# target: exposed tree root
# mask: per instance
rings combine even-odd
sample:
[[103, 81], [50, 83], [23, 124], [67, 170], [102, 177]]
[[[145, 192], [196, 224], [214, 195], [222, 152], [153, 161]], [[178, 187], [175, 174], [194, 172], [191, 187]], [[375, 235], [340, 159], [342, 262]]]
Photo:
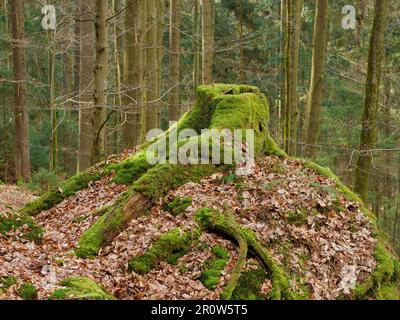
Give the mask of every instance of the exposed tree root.
[[262, 245], [258, 241], [253, 231], [242, 227], [236, 223], [233, 215], [226, 213], [222, 213], [206, 208], [198, 211], [196, 215], [197, 222], [204, 228], [214, 232], [220, 233], [236, 241], [239, 245], [239, 258], [229, 281], [221, 297], [224, 299], [230, 299], [239, 279], [241, 271], [246, 261], [247, 253], [247, 246], [260, 260], [264, 268], [271, 274], [272, 284], [272, 289], [270, 292], [269, 297], [274, 300], [285, 299], [292, 299], [293, 297], [289, 290], [288, 281], [283, 270]]

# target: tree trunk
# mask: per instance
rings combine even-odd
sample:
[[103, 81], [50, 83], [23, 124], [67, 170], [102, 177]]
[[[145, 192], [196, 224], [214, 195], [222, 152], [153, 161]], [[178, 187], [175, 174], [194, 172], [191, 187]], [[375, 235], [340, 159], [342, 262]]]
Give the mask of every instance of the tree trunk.
[[108, 29], [107, 25], [108, 7], [108, 1], [100, 0], [96, 0], [96, 20], [95, 24], [96, 32], [96, 58], [94, 70], [94, 110], [92, 126], [94, 133], [92, 142], [93, 148], [91, 160], [91, 165], [98, 162], [105, 157], [105, 125], [107, 114], [106, 105], [107, 107], [107, 86], [108, 64]]
[[24, 0], [15, 0], [11, 2], [11, 10], [10, 15], [12, 39], [13, 57], [13, 72], [15, 84], [15, 154], [15, 158], [16, 162], [15, 167], [16, 180], [22, 179], [27, 183], [30, 179], [30, 173], [31, 169], [29, 147], [29, 121], [27, 104], [26, 99], [26, 65], [25, 54], [24, 31]]
[[244, 37], [243, 33], [244, 21], [244, 6], [243, 1], [245, 0], [239, 0], [239, 27], [240, 47], [240, 68], [239, 73], [240, 83], [244, 84], [246, 81], [246, 76], [244, 68], [245, 68], [244, 53]]
[[146, 0], [147, 13], [146, 54], [146, 126], [145, 132], [158, 127], [159, 110], [158, 109], [159, 105], [158, 86], [158, 76], [159, 72], [157, 38], [157, 5], [156, 0]]
[[363, 44], [362, 37], [362, 33], [365, 16], [366, 6], [365, 0], [357, 0], [356, 3], [356, 8], [357, 12], [356, 17], [357, 22], [356, 31], [356, 44], [359, 49]]
[[328, 0], [316, 0], [316, 7], [314, 27], [312, 66], [311, 77], [310, 94], [308, 108], [308, 115], [306, 114], [307, 131], [306, 144], [306, 155], [311, 158], [315, 158], [317, 149], [314, 146], [318, 144], [320, 129], [320, 117], [322, 104], [324, 84], [325, 66], [327, 46], [328, 26]]
[[375, 14], [370, 43], [368, 63], [368, 69], [366, 87], [366, 96], [362, 124], [362, 128], [360, 142], [360, 154], [357, 162], [357, 166], [355, 176], [355, 190], [365, 202], [368, 202], [369, 179], [372, 161], [372, 155], [370, 150], [374, 148], [376, 142], [379, 89], [381, 80], [382, 62], [384, 46], [384, 34], [388, 18], [389, 0], [375, 0]]
[[[57, 168], [58, 152], [58, 130], [57, 126], [58, 122], [57, 117], [57, 108], [55, 104], [55, 79], [56, 57], [56, 43], [55, 30], [48, 30], [48, 40], [49, 44], [48, 55], [48, 71], [49, 93], [50, 125], [51, 123], [50, 144], [50, 162], [49, 171], [56, 172]], [[49, 185], [49, 189], [53, 186]]]
[[213, 83], [213, 65], [214, 43], [214, 0], [202, 0], [202, 41], [203, 59], [202, 64], [203, 80], [202, 78], [203, 84], [209, 84]]
[[94, 41], [94, 16], [90, 13], [94, 11], [94, 0], [81, 1], [80, 14], [80, 77], [79, 82], [80, 90], [79, 125], [78, 157], [77, 170], [78, 172], [82, 171], [90, 167], [91, 163], [93, 135], [92, 125], [93, 111], [93, 74], [95, 58], [94, 57], [95, 48]]
[[180, 116], [180, 68], [181, 34], [180, 30], [181, 24], [181, 0], [171, 0], [170, 9], [170, 37], [169, 70], [170, 85], [169, 108], [169, 121], [177, 121]]
[[200, 0], [194, 0], [193, 28], [193, 42], [194, 54], [193, 61], [194, 59], [193, 70], [193, 77], [194, 91], [202, 82], [202, 65], [201, 52], [202, 48], [201, 27], [201, 7]]
[[124, 86], [126, 91], [123, 98], [124, 104], [124, 111], [125, 115], [123, 131], [124, 145], [125, 148], [130, 148], [137, 144], [140, 134], [140, 108], [143, 102], [143, 88], [141, 88], [142, 59], [141, 36], [139, 32], [140, 22], [143, 12], [139, 9], [143, 9], [141, 3], [143, 0], [138, 1], [134, 0], [129, 0], [126, 2], [125, 19], [125, 44], [124, 57], [125, 61], [124, 76]]
[[299, 51], [300, 31], [302, 4], [302, 0], [286, 0], [286, 17], [287, 21], [286, 40], [286, 59], [285, 64], [286, 68], [285, 73], [286, 109], [285, 116], [286, 114], [285, 127], [285, 151], [293, 157], [296, 153], [298, 119], [298, 97], [297, 93], [298, 77]]

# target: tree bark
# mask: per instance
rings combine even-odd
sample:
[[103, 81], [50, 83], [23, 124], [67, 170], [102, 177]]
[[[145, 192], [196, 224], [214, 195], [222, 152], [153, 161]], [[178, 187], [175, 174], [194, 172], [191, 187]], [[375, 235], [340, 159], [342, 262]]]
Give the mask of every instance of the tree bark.
[[203, 84], [211, 84], [213, 81], [213, 66], [214, 44], [214, 0], [202, 0], [202, 45], [203, 59], [202, 64], [203, 80], [202, 78]]
[[146, 127], [145, 131], [160, 127], [158, 125], [159, 113], [158, 78], [159, 66], [158, 62], [157, 31], [157, 5], [156, 0], [146, 0], [147, 11], [146, 56]]
[[94, 70], [94, 111], [92, 125], [94, 135], [92, 140], [93, 150], [91, 158], [91, 165], [98, 162], [105, 157], [105, 125], [107, 114], [106, 110], [107, 100], [107, 86], [108, 64], [108, 29], [107, 24], [108, 6], [108, 2], [103, 0], [96, 0], [96, 20], [95, 24], [96, 32], [96, 58]]
[[29, 121], [26, 97], [26, 65], [24, 37], [24, 0], [16, 0], [11, 1], [10, 14], [12, 40], [13, 62], [13, 72], [15, 84], [15, 108], [14, 112], [15, 120], [15, 172], [17, 180], [22, 179], [27, 183], [30, 179], [30, 173], [31, 169], [29, 147]]
[[93, 74], [95, 58], [94, 57], [95, 48], [94, 33], [94, 16], [90, 13], [94, 11], [94, 0], [81, 1], [80, 14], [80, 75], [79, 82], [80, 90], [79, 125], [78, 157], [77, 170], [79, 172], [91, 167], [91, 162], [93, 134], [92, 126], [93, 110], [93, 82], [94, 78]]
[[201, 7], [200, 0], [194, 0], [193, 28], [193, 34], [194, 32], [193, 40], [194, 54], [193, 61], [194, 59], [193, 70], [193, 78], [194, 90], [196, 93], [196, 89], [202, 82], [202, 64], [201, 53], [202, 49], [201, 28]]
[[286, 17], [287, 21], [286, 40], [286, 59], [285, 64], [286, 68], [285, 73], [286, 108], [285, 117], [285, 144], [285, 150], [289, 155], [294, 156], [296, 153], [298, 118], [298, 96], [297, 92], [298, 78], [299, 50], [301, 16], [302, 6], [302, 0], [286, 0]]
[[370, 150], [374, 148], [376, 142], [379, 90], [381, 79], [383, 51], [384, 49], [384, 35], [388, 18], [389, 4], [389, 0], [375, 0], [375, 13], [370, 43], [368, 63], [368, 68], [366, 86], [366, 93], [360, 142], [360, 154], [357, 162], [357, 166], [355, 176], [355, 190], [365, 202], [368, 202], [369, 179], [372, 162], [372, 155]]
[[316, 7], [314, 29], [312, 62], [310, 93], [308, 108], [308, 114], [306, 120], [307, 125], [306, 150], [306, 155], [311, 158], [315, 158], [317, 149], [314, 146], [318, 144], [320, 129], [320, 117], [322, 104], [324, 84], [325, 66], [327, 46], [328, 26], [328, 0], [316, 0]]
[[180, 68], [181, 34], [180, 30], [181, 24], [181, 0], [171, 0], [170, 7], [170, 36], [169, 71], [170, 85], [169, 108], [169, 121], [177, 121], [180, 117]]

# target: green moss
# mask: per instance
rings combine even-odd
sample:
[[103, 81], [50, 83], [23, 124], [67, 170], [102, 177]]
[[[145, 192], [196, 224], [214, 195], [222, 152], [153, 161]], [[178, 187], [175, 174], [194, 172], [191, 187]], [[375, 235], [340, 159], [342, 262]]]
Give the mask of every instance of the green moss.
[[17, 283], [17, 278], [13, 276], [6, 276], [8, 277], [4, 277], [0, 278], [0, 288], [8, 289], [9, 288]]
[[102, 245], [107, 239], [107, 234], [120, 231], [124, 224], [124, 219], [123, 208], [127, 200], [133, 192], [129, 190], [124, 192], [116, 202], [113, 207], [110, 207], [108, 211], [102, 216], [87, 230], [83, 233], [79, 240], [75, 253], [78, 257], [85, 258], [91, 258], [97, 255]]
[[197, 231], [183, 233], [179, 228], [171, 230], [164, 234], [156, 241], [153, 244], [148, 251], [141, 255], [135, 257], [130, 260], [128, 264], [128, 269], [139, 274], [146, 274], [151, 270], [159, 267], [160, 262], [164, 261], [172, 264], [176, 264], [179, 258], [186, 254], [190, 249], [194, 243], [198, 240], [199, 234]]
[[34, 285], [30, 283], [24, 282], [20, 287], [17, 292], [20, 297], [24, 300], [37, 300], [38, 298], [38, 293], [37, 289]]
[[160, 164], [151, 169], [134, 183], [132, 187], [134, 191], [139, 192], [145, 195], [154, 203], [168, 192], [188, 182], [198, 182], [204, 177], [225, 169], [224, 167], [217, 168], [212, 165], [185, 165]]
[[65, 288], [57, 289], [49, 298], [49, 300], [116, 300], [113, 296], [109, 294], [100, 286], [97, 283], [90, 279], [82, 277], [73, 277], [62, 280], [59, 285]]
[[306, 210], [298, 210], [295, 212], [291, 211], [287, 212], [288, 219], [288, 223], [291, 224], [299, 226], [299, 225], [303, 225], [307, 223], [308, 214]]
[[192, 198], [190, 197], [176, 197], [169, 203], [165, 203], [163, 207], [166, 211], [170, 212], [173, 216], [177, 216], [185, 211], [192, 203]]
[[215, 246], [212, 248], [212, 252], [216, 255], [215, 256], [221, 259], [229, 259], [229, 251], [224, 248], [220, 246]]
[[78, 174], [72, 177], [62, 184], [61, 187], [48, 192], [36, 200], [26, 205], [20, 212], [27, 215], [34, 216], [45, 210], [47, 210], [53, 207], [64, 200], [66, 198], [72, 196], [77, 192], [87, 187], [90, 182], [98, 180], [100, 178], [100, 174], [96, 173], [91, 173], [87, 171]]
[[39, 242], [43, 234], [43, 230], [41, 226], [40, 226], [29, 216], [23, 213], [18, 212], [14, 213], [0, 214], [0, 234], [4, 235], [13, 230], [22, 229], [23, 227], [23, 232], [20, 236], [25, 239], [32, 241]]
[[263, 296], [261, 292], [261, 288], [264, 282], [268, 279], [268, 275], [263, 268], [260, 267], [254, 270], [250, 270], [242, 273], [239, 279], [238, 284], [233, 292], [232, 296], [232, 300], [265, 300], [266, 297]]
[[267, 191], [271, 191], [274, 190], [283, 184], [287, 183], [288, 181], [289, 180], [285, 178], [283, 179], [276, 179], [268, 183], [263, 186], [263, 189]]
[[204, 270], [201, 275], [199, 279], [203, 284], [207, 288], [210, 290], [214, 290], [220, 279], [222, 275], [222, 272], [225, 268], [229, 260], [229, 252], [224, 248], [220, 246], [215, 246], [212, 250], [216, 258], [207, 259], [204, 263]]
[[375, 293], [375, 296], [377, 300], [400, 300], [400, 297], [398, 285], [389, 283], [391, 284], [384, 284], [377, 289]]

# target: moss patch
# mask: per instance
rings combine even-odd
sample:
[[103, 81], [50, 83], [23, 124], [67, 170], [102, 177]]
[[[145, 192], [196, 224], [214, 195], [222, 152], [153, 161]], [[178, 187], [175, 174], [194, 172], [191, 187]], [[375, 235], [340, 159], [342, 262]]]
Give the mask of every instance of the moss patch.
[[41, 238], [43, 233], [43, 229], [29, 216], [23, 213], [16, 212], [18, 213], [6, 213], [4, 214], [0, 213], [0, 234], [4, 235], [13, 230], [21, 229], [21, 232], [20, 236], [25, 239], [32, 241], [38, 242]]
[[0, 278], [0, 288], [7, 289], [16, 284], [17, 282], [17, 278], [13, 276], [6, 276], [8, 277], [4, 277]]
[[53, 207], [64, 200], [66, 198], [75, 195], [79, 191], [87, 187], [91, 181], [96, 181], [102, 176], [98, 173], [91, 173], [87, 171], [78, 174], [72, 177], [62, 184], [61, 187], [48, 192], [36, 200], [26, 205], [20, 212], [27, 215], [34, 216], [45, 210], [47, 210]]
[[164, 203], [163, 208], [164, 210], [169, 212], [172, 216], [177, 216], [185, 211], [192, 203], [192, 198], [190, 197], [175, 197], [172, 201], [168, 203]]
[[268, 279], [268, 275], [263, 268], [260, 267], [254, 270], [250, 270], [242, 273], [239, 279], [237, 286], [233, 292], [232, 296], [232, 300], [265, 300], [266, 297], [263, 296], [261, 292], [261, 288], [264, 282]]
[[171, 264], [177, 264], [179, 258], [186, 254], [191, 248], [194, 242], [198, 240], [199, 236], [199, 232], [197, 231], [183, 233], [179, 228], [175, 228], [162, 235], [157, 241], [155, 241], [148, 251], [141, 255], [135, 257], [130, 260], [128, 264], [128, 269], [139, 274], [147, 274], [151, 269], [158, 268], [161, 262], [167, 262]]
[[24, 282], [17, 291], [18, 295], [24, 300], [37, 300], [38, 298], [38, 293], [37, 289], [34, 285], [30, 283]]
[[203, 284], [207, 288], [210, 290], [214, 290], [220, 279], [222, 275], [222, 271], [223, 271], [226, 265], [229, 260], [229, 252], [225, 249], [219, 246], [215, 246], [212, 250], [214, 254], [214, 258], [206, 260], [204, 263], [204, 270], [201, 275], [199, 279]]
[[82, 277], [73, 277], [62, 280], [59, 285], [65, 288], [57, 289], [49, 298], [49, 300], [116, 300], [113, 296], [107, 293], [104, 289], [91, 279]]

